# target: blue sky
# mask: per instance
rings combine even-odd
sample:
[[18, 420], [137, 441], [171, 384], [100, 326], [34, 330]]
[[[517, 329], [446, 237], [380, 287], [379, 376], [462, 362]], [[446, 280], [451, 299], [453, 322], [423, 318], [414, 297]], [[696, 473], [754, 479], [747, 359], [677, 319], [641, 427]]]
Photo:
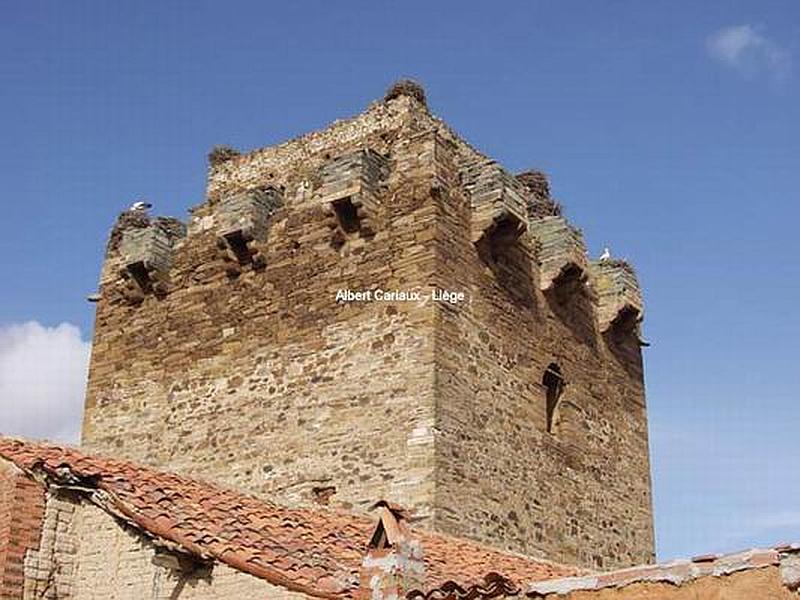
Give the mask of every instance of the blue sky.
[[[534, 166], [547, 171], [568, 215], [583, 228], [593, 255], [608, 243], [614, 253], [634, 260], [646, 291], [647, 378], [659, 559], [800, 539], [800, 397], [799, 238], [800, 108], [800, 3], [792, 0], [739, 2], [594, 1], [577, 2], [224, 2], [5, 2], [0, 20], [0, 171], [3, 183], [0, 229], [0, 400], [6, 415], [21, 386], [37, 391], [24, 418], [74, 419], [94, 310], [83, 298], [95, 288], [105, 237], [118, 211], [143, 194], [163, 213], [181, 216], [203, 198], [207, 150], [222, 142], [244, 150], [271, 144], [360, 111], [398, 76], [414, 76], [425, 84], [431, 108], [477, 146], [515, 171]], [[61, 423], [43, 426], [39, 420], [15, 428], [26, 434], [63, 435]], [[35, 364], [34, 387], [26, 378], [24, 364]]]

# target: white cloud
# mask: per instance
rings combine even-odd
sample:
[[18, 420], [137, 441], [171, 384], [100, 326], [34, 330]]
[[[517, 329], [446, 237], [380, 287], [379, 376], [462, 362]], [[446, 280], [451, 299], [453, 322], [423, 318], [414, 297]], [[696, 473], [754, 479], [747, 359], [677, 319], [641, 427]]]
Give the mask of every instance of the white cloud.
[[90, 344], [81, 340], [80, 331], [75, 325], [63, 323], [55, 327], [45, 327], [34, 321], [0, 328], [0, 434], [72, 442], [78, 441], [90, 350]]
[[707, 40], [707, 50], [713, 58], [749, 77], [764, 71], [777, 78], [783, 78], [788, 74], [791, 58], [789, 52], [762, 34], [752, 26], [748, 24], [725, 27], [713, 33]]

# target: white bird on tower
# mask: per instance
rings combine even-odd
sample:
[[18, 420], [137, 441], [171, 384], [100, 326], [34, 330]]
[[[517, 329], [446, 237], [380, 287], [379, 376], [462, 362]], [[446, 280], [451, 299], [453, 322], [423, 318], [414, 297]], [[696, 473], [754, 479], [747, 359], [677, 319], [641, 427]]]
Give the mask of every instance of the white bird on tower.
[[151, 208], [152, 208], [152, 204], [144, 200], [140, 200], [135, 202], [130, 206], [128, 210], [131, 211], [144, 212]]
[[606, 261], [611, 259], [611, 255], [610, 251], [608, 247], [605, 247], [602, 254], [600, 255], [599, 259], [602, 261]]

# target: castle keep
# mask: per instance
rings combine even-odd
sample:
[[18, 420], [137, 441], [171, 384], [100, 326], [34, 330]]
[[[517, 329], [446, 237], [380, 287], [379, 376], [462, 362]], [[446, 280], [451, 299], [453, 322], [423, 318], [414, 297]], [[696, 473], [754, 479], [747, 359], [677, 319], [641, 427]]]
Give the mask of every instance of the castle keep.
[[[580, 231], [563, 216], [541, 173], [512, 174], [465, 142], [428, 110], [420, 88], [399, 87], [358, 116], [279, 145], [243, 154], [225, 148], [212, 152], [206, 200], [192, 209], [188, 224], [135, 211], [123, 213], [111, 233], [102, 272], [82, 442], [90, 450], [213, 481], [292, 507], [327, 503], [363, 512], [380, 497], [407, 506], [424, 529], [469, 538], [503, 549], [573, 564], [607, 568], [651, 561], [653, 543], [647, 427], [639, 328], [643, 307], [636, 277], [629, 264], [615, 260], [589, 261]], [[420, 298], [350, 301], [336, 298], [341, 290], [418, 293]], [[456, 303], [430, 296], [441, 292], [464, 294]]]

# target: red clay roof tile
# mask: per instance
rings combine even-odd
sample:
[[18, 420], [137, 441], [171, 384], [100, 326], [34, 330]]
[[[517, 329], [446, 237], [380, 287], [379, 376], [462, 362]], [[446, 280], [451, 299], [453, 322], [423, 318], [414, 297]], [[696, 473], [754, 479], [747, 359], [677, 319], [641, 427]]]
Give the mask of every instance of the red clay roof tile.
[[[0, 437], [0, 455], [27, 473], [42, 475], [52, 484], [67, 484], [102, 490], [111, 500], [105, 508], [123, 516], [133, 524], [153, 535], [172, 542], [201, 557], [212, 558], [286, 588], [321, 597], [351, 597], [358, 587], [361, 562], [375, 526], [375, 519], [331, 509], [287, 508], [203, 481], [160, 471], [119, 460], [87, 456], [77, 449]], [[513, 584], [576, 575], [580, 569], [502, 552], [471, 541], [412, 529], [422, 544], [426, 569], [426, 588], [435, 589], [454, 579], [464, 587], [482, 585], [488, 572], [500, 573]]]

